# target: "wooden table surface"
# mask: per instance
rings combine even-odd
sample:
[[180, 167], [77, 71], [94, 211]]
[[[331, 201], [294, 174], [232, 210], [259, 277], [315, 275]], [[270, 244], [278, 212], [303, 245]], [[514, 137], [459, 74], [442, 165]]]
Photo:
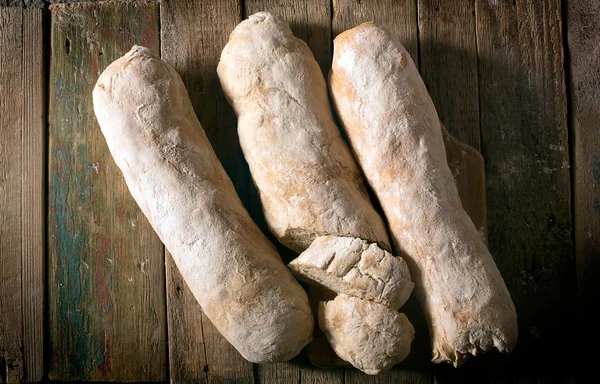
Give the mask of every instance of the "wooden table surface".
[[[0, 0], [0, 381], [98, 381], [270, 383], [433, 383], [453, 382], [488, 383], [585, 382], [585, 369], [595, 356], [586, 354], [585, 345], [593, 344], [598, 289], [600, 241], [600, 1], [590, 0], [361, 0], [175, 0], [51, 5], [41, 0]], [[266, 233], [264, 218], [237, 140], [235, 117], [222, 93], [216, 73], [218, 59], [231, 31], [243, 18], [262, 9], [278, 13], [290, 21], [294, 34], [306, 41], [326, 74], [332, 57], [332, 37], [364, 21], [375, 20], [398, 35], [418, 65], [445, 126], [460, 139], [481, 151], [485, 159], [490, 249], [511, 293], [519, 316], [519, 344], [512, 355], [490, 353], [473, 359], [459, 369], [430, 364], [427, 344], [415, 347], [415, 363], [398, 367], [384, 375], [372, 378], [353, 369], [319, 369], [309, 364], [305, 352], [289, 363], [257, 365], [247, 362], [221, 337], [198, 306], [163, 246], [135, 204], [107, 150], [92, 111], [91, 92], [100, 71], [135, 44], [146, 45], [175, 67], [185, 81], [198, 117], [245, 204]]]

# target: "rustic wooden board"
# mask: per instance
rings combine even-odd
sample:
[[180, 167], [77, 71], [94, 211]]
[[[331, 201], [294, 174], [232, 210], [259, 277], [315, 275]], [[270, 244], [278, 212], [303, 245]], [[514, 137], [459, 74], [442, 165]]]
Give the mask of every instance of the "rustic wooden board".
[[25, 7], [29, 7], [42, 8], [44, 4], [44, 0], [0, 0], [0, 6], [4, 6]]
[[22, 159], [20, 155], [22, 142], [22, 112], [20, 103], [13, 103], [13, 99], [21, 99], [21, 78], [22, 68], [21, 55], [14, 53], [22, 51], [22, 34], [23, 22], [21, 9], [13, 8], [2, 8], [0, 12], [0, 126], [2, 130], [0, 138], [0, 310], [0, 378], [2, 382], [20, 382], [23, 378], [23, 354], [20, 348], [23, 342], [21, 288], [21, 268], [22, 246], [21, 232], [22, 214], [21, 210], [22, 186], [21, 182], [22, 166]]
[[108, 64], [128, 51], [135, 42], [158, 52], [159, 32], [158, 5], [151, 3], [103, 3], [99, 4], [57, 5], [51, 7], [51, 52], [49, 106], [49, 215], [48, 219], [49, 249], [49, 378], [58, 380], [139, 381], [164, 381], [167, 377], [167, 369], [164, 261], [164, 248], [131, 196], [119, 170], [112, 160], [93, 113], [91, 92], [100, 73]]
[[32, 382], [41, 380], [43, 373], [44, 275], [43, 271], [44, 253], [44, 142], [44, 107], [42, 27], [42, 11], [38, 9], [0, 8], [0, 218], [0, 314], [0, 382], [13, 382], [21, 380]]
[[[241, 197], [245, 200], [247, 177], [240, 147], [236, 138], [236, 118], [221, 89], [216, 71], [221, 52], [231, 32], [241, 20], [241, 6], [239, 0], [222, 0], [217, 2], [176, 0], [161, 1], [161, 50], [162, 58], [173, 65], [184, 81], [196, 113], [213, 147]], [[254, 383], [254, 372], [252, 364], [248, 362], [223, 338], [205, 315], [181, 276], [171, 256], [167, 253], [166, 275], [169, 334], [169, 349], [170, 379], [172, 383], [232, 381]]]
[[418, 0], [419, 37], [419, 66], [420, 72], [436, 107], [440, 119], [456, 138], [476, 149], [480, 149], [479, 108], [477, 59], [474, 4], [472, 0], [445, 1], [440, 0]]
[[515, 382], [550, 379], [557, 382], [563, 381], [570, 368], [570, 354], [561, 354], [560, 363], [554, 365], [557, 353], [576, 349], [574, 334], [575, 277], [571, 231], [570, 188], [565, 83], [562, 41], [561, 4], [559, 0], [521, 1], [498, 0], [493, 2], [476, 0], [476, 14], [482, 145], [486, 167], [489, 246], [515, 303], [519, 320], [519, 340], [517, 348], [505, 366], [499, 357], [494, 371]]
[[[589, 337], [589, 330], [595, 328], [595, 306], [590, 303], [600, 303], [600, 289], [597, 281], [600, 274], [600, 98], [599, 90], [600, 78], [598, 56], [600, 45], [600, 2], [592, 0], [575, 1], [568, 0], [566, 13], [567, 27], [570, 101], [571, 107], [571, 118], [573, 171], [574, 217], [575, 249], [577, 268], [577, 286], [579, 309], [578, 319], [579, 329], [578, 337], [583, 340]], [[590, 383], [597, 378], [592, 353], [583, 358], [581, 362], [587, 374], [584, 379]]]
[[44, 204], [45, 158], [46, 154], [45, 141], [45, 85], [43, 49], [43, 11], [39, 9], [23, 9], [22, 98], [22, 164], [22, 248], [23, 349], [24, 357], [24, 379], [27, 383], [42, 380], [44, 365], [44, 302], [45, 280], [44, 270], [45, 256]]

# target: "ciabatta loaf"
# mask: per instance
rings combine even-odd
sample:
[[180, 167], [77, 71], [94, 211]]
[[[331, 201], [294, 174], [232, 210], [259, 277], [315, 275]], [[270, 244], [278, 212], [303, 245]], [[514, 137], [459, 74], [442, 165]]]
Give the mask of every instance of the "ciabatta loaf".
[[482, 238], [463, 208], [451, 173], [448, 167], [439, 119], [431, 99], [412, 59], [400, 42], [386, 30], [372, 23], [366, 23], [341, 34], [334, 40], [334, 57], [329, 81], [333, 100], [341, 122], [364, 174], [380, 202], [386, 216], [396, 249], [406, 260], [416, 285], [416, 291], [429, 322], [435, 362], [449, 361], [458, 367], [466, 356], [495, 347], [501, 351], [512, 351], [517, 341], [517, 318], [514, 306], [506, 286]]
[[375, 242], [389, 249], [389, 239], [382, 219], [372, 206], [363, 183], [362, 175], [335, 123], [329, 105], [326, 83], [320, 68], [306, 44], [293, 35], [287, 23], [281, 17], [261, 11], [251, 16], [236, 27], [222, 53], [217, 71], [224, 91], [238, 117], [238, 132], [241, 146], [260, 196], [266, 220], [271, 230], [283, 244], [300, 253], [317, 237], [323, 235], [351, 236]]
[[99, 78], [93, 93], [94, 109], [112, 156], [122, 172], [132, 195], [174, 259], [182, 275], [207, 316], [228, 341], [248, 360], [254, 362], [286, 361], [295, 356], [311, 339], [313, 319], [305, 292], [282, 262], [276, 251], [251, 219], [238, 197], [231, 182], [215, 154], [194, 112], [182, 80], [168, 64], [151, 54], [146, 48], [134, 46], [130, 52], [110, 65]]

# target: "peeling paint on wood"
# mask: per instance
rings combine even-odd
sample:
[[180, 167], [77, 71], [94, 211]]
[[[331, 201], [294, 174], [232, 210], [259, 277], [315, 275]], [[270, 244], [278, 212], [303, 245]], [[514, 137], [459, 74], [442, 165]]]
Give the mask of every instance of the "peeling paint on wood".
[[128, 51], [133, 44], [142, 44], [158, 53], [158, 5], [146, 3], [126, 4], [55, 5], [51, 7], [52, 17], [49, 117], [50, 129], [49, 156], [49, 285], [50, 357], [49, 378], [57, 380], [163, 381], [166, 377], [166, 329], [163, 254], [163, 246], [130, 195], [118, 168], [114, 164], [94, 116], [92, 104], [92, 88], [101, 72], [108, 64]]

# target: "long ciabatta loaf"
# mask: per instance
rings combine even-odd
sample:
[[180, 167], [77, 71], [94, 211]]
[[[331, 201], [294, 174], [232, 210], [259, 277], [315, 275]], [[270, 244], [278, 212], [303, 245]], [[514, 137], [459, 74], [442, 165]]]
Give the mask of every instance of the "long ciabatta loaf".
[[134, 46], [130, 52], [110, 65], [100, 77], [93, 92], [94, 110], [112, 156], [122, 172], [132, 195], [174, 259], [182, 275], [207, 316], [228, 341], [248, 360], [254, 362], [286, 361], [297, 355], [312, 337], [313, 319], [305, 292], [282, 262], [274, 248], [251, 219], [238, 197], [231, 182], [215, 154], [194, 112], [183, 83], [174, 69], [142, 47]]
[[329, 105], [326, 83], [319, 67], [307, 45], [293, 35], [287, 23], [282, 18], [261, 11], [251, 16], [236, 27], [222, 53], [217, 71], [224, 91], [238, 116], [238, 132], [241, 146], [260, 196], [266, 220], [271, 230], [283, 244], [296, 251], [300, 252], [307, 248], [316, 237], [323, 235], [351, 236], [378, 243], [389, 250], [389, 241], [383, 221], [371, 204], [359, 169], [334, 122]]
[[505, 284], [484, 242], [462, 207], [452, 175], [447, 164], [440, 123], [434, 106], [414, 63], [401, 43], [386, 30], [370, 22], [340, 34], [334, 41], [334, 58], [329, 80], [335, 107], [362, 170], [380, 202], [388, 221], [394, 244], [407, 261], [416, 285], [416, 290], [429, 322], [432, 340], [434, 362], [449, 361], [458, 367], [466, 356], [496, 347], [501, 351], [511, 351], [516, 343], [518, 330], [515, 308]]

